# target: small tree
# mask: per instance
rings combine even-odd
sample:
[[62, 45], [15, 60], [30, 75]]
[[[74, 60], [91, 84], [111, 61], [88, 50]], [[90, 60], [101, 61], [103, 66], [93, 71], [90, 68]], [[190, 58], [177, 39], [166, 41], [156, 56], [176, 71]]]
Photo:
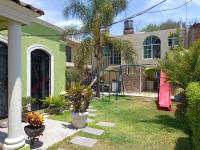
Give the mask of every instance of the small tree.
[[184, 23], [181, 21], [174, 21], [170, 19], [167, 19], [169, 20], [163, 22], [158, 25], [154, 24], [150, 24], [143, 28], [141, 31], [149, 32], [161, 30], [171, 29], [175, 29], [180, 27], [180, 25], [183, 27], [185, 27], [185, 23]]
[[71, 17], [76, 18], [82, 21], [83, 25], [81, 32], [85, 32], [89, 35], [81, 43], [77, 51], [77, 54], [75, 58], [75, 64], [77, 68], [82, 69], [88, 62], [92, 53], [94, 53], [95, 58], [96, 62], [97, 78], [97, 89], [96, 96], [100, 98], [100, 65], [103, 55], [103, 48], [108, 44], [112, 44], [115, 48], [121, 52], [124, 57], [125, 61], [132, 63], [134, 58], [135, 53], [131, 43], [127, 41], [124, 41], [119, 39], [109, 38], [108, 32], [102, 32], [102, 29], [107, 29], [111, 24], [114, 20], [116, 16], [126, 9], [129, 0], [85, 0], [87, 1], [79, 0], [69, 0], [64, 10], [64, 13], [67, 18]]
[[183, 89], [179, 91], [182, 91], [184, 94], [186, 88], [190, 82], [196, 82], [194, 81], [200, 82], [200, 41], [198, 41], [192, 45], [189, 49], [186, 49], [181, 46], [176, 49], [169, 52], [168, 52], [166, 57], [164, 60], [160, 61], [161, 68], [166, 72], [169, 78], [169, 80], [176, 88], [180, 88]]

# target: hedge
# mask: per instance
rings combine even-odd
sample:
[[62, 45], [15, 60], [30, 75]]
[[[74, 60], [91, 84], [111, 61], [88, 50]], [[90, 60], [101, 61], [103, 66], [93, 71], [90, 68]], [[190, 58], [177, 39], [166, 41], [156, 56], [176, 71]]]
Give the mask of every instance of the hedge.
[[193, 144], [193, 149], [196, 150], [200, 150], [200, 83], [194, 82], [189, 84], [186, 90], [186, 93], [188, 102], [187, 115], [190, 122], [190, 125], [192, 130], [193, 136], [192, 134]]

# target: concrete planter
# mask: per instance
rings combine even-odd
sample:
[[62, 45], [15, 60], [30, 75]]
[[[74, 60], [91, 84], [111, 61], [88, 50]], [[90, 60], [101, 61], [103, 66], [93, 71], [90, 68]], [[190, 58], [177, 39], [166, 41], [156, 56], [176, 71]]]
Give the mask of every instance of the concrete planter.
[[72, 112], [71, 114], [72, 118], [72, 123], [73, 127], [78, 128], [76, 129], [84, 128], [86, 126], [87, 122], [88, 112], [80, 113], [76, 113]]

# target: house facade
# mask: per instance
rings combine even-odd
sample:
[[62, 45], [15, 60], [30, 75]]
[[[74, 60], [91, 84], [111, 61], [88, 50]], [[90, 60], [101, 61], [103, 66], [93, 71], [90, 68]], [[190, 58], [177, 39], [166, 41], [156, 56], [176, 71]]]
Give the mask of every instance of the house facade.
[[[38, 99], [38, 101], [35, 109], [38, 109], [42, 107], [42, 105], [39, 99], [42, 99], [48, 96], [54, 95], [58, 95], [65, 90], [65, 44], [61, 42], [61, 36], [59, 36], [63, 31], [62, 29], [39, 19], [37, 19], [32, 23], [22, 27], [22, 35], [21, 39], [22, 43], [22, 52], [21, 56], [22, 66], [22, 97], [30, 96]], [[8, 52], [7, 45], [8, 41], [7, 40], [7, 30], [1, 31], [2, 35], [0, 36], [1, 54], [0, 58], [1, 66], [1, 74], [5, 75], [1, 79], [1, 89], [0, 93], [1, 101], [1, 107], [0, 117], [7, 117], [7, 109], [5, 109], [8, 101], [7, 92], [8, 91], [7, 86], [8, 81], [7, 66], [8, 66], [7, 61]]]
[[[173, 47], [178, 45], [177, 29], [172, 29], [162, 30], [150, 32], [135, 32], [132, 26], [128, 27], [130, 28], [125, 28], [124, 35], [115, 37], [112, 38], [117, 38], [130, 41], [133, 45], [136, 54], [134, 59], [136, 64], [127, 64], [120, 53], [111, 45], [104, 47], [104, 55], [101, 61], [101, 70], [100, 74], [101, 78], [101, 91], [104, 92], [117, 92], [115, 91], [127, 93], [142, 92], [150, 91], [151, 92], [157, 91], [158, 87], [158, 83], [159, 73], [155, 73], [150, 76], [145, 75], [145, 70], [149, 68], [154, 68], [158, 66], [158, 62], [165, 57], [167, 52]], [[76, 50], [79, 45], [77, 42], [72, 42], [69, 49], [65, 52], [67, 52], [67, 60], [66, 66], [69, 68], [74, 66], [74, 61], [73, 59], [76, 54]], [[94, 56], [91, 56], [91, 60], [93, 60], [91, 63], [95, 69], [95, 60]], [[181, 31], [180, 36], [184, 36], [183, 31]], [[96, 78], [93, 78], [94, 81], [90, 81], [95, 84]]]
[[[172, 29], [162, 30], [150, 32], [137, 32], [135, 33], [132, 26], [128, 27], [130, 28], [125, 28], [124, 35], [116, 37], [121, 39], [130, 41], [133, 45], [134, 49], [136, 53], [135, 58], [135, 64], [127, 64], [123, 58], [120, 53], [118, 53], [115, 49], [111, 47], [110, 49], [105, 52], [104, 58], [110, 59], [109, 60], [106, 67], [104, 67], [104, 71], [102, 79], [105, 83], [103, 86], [105, 90], [107, 85], [107, 89], [111, 88], [110, 91], [113, 92], [119, 91], [117, 92], [131, 93], [138, 92], [151, 91], [149, 92], [157, 91], [158, 87], [159, 78], [159, 74], [160, 73], [156, 72], [149, 76], [145, 75], [145, 71], [149, 68], [154, 68], [158, 66], [158, 62], [165, 57], [167, 52], [174, 46], [178, 45], [177, 29]], [[180, 35], [183, 36], [183, 34], [181, 31]]]

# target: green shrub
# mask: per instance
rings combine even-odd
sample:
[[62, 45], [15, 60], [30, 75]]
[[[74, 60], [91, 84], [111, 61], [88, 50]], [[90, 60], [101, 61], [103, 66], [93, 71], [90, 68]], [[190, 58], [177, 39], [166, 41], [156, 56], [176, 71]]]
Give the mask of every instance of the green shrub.
[[93, 92], [91, 88], [83, 85], [80, 85], [80, 83], [72, 87], [68, 90], [66, 96], [68, 100], [70, 105], [71, 111], [76, 113], [80, 112], [81, 113], [86, 112], [92, 98], [93, 94]]
[[161, 67], [163, 71], [167, 73], [169, 80], [174, 86], [176, 88], [182, 89], [181, 91], [181, 95], [182, 93], [184, 98], [185, 90], [189, 83], [194, 82], [200, 82], [200, 40], [199, 40], [193, 44], [189, 49], [186, 49], [182, 47], [179, 47], [176, 49], [168, 52], [164, 60], [159, 61]]
[[65, 98], [65, 96], [54, 96], [50, 97], [46, 97], [43, 101], [42, 99], [43, 104], [47, 105], [49, 106], [47, 110], [48, 112], [53, 113], [57, 113], [63, 111], [65, 109], [67, 102]]
[[194, 82], [189, 84], [186, 90], [187, 100], [188, 98], [188, 104], [187, 115], [190, 122], [193, 135], [192, 140], [193, 138], [193, 149], [196, 150], [200, 150], [200, 83]]
[[31, 104], [32, 104], [36, 102], [36, 99], [32, 97], [22, 97], [22, 111], [25, 112], [28, 110], [28, 104], [29, 106], [29, 103], [31, 108]]

